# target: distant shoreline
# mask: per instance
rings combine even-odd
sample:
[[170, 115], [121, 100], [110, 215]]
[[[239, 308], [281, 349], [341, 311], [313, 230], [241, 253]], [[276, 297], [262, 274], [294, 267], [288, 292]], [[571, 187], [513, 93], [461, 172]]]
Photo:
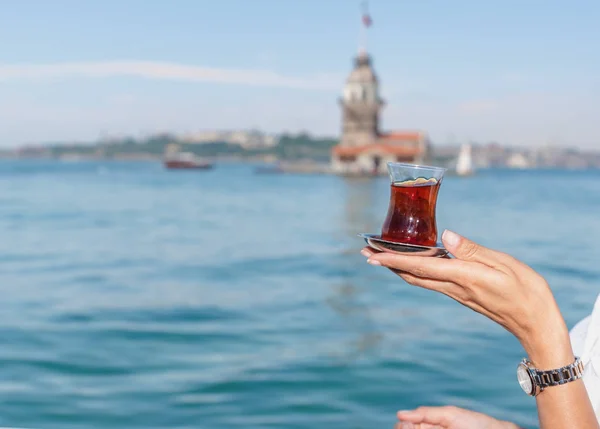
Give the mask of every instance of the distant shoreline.
[[[257, 167], [265, 166], [269, 167], [277, 167], [279, 174], [320, 174], [333, 175], [334, 173], [329, 170], [329, 164], [309, 159], [290, 161], [267, 161], [260, 157], [255, 158], [247, 157], [243, 158], [221, 157], [205, 157], [206, 160], [216, 164], [233, 165], [253, 165]], [[145, 156], [137, 157], [113, 157], [109, 158], [89, 157], [68, 158], [70, 157], [17, 156], [10, 157], [4, 156], [0, 156], [0, 163], [7, 162], [21, 162], [38, 161], [53, 162], [69, 164], [99, 162], [114, 163], [124, 163], [128, 162], [143, 163], [157, 163], [162, 164], [163, 158], [158, 156], [152, 157]], [[503, 170], [516, 172], [521, 171], [600, 171], [600, 167], [588, 166], [589, 167], [567, 166], [542, 166], [512, 167], [504, 165], [478, 167], [475, 171], [496, 171]]]
[[[125, 137], [108, 141], [99, 141], [84, 143], [57, 143], [26, 146], [0, 151], [0, 159], [39, 159], [65, 161], [104, 161], [125, 162], [129, 161], [152, 162], [161, 162], [167, 149], [175, 145], [179, 150], [192, 153], [197, 157], [214, 163], [263, 164], [286, 164], [290, 166], [301, 165], [322, 166], [329, 164], [332, 148], [338, 143], [338, 139], [331, 137], [314, 137], [306, 133], [294, 134], [283, 134], [267, 138], [259, 133], [245, 135], [250, 140], [195, 141], [187, 141], [175, 135], [160, 134], [142, 138]], [[492, 142], [483, 144], [472, 143], [472, 158], [475, 169], [500, 168], [525, 169], [600, 169], [600, 151], [558, 147], [544, 147], [528, 148], [507, 146]], [[431, 158], [436, 165], [453, 168], [459, 152], [459, 145], [434, 145], [430, 147]]]

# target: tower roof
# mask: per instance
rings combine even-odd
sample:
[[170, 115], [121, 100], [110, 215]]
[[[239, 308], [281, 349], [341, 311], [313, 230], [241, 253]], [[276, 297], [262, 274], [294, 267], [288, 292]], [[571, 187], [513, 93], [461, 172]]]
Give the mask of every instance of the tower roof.
[[378, 79], [372, 67], [371, 57], [365, 51], [361, 51], [357, 56], [354, 61], [354, 68], [350, 74], [347, 80], [348, 83], [352, 82], [355, 83], [366, 83], [377, 82]]
[[358, 54], [355, 59], [355, 67], [362, 66], [371, 66], [371, 59], [367, 52], [363, 50], [361, 50]]

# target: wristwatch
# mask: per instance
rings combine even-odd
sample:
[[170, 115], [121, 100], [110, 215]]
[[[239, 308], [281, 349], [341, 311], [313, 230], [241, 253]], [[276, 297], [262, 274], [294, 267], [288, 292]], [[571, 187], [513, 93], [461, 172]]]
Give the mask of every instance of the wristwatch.
[[562, 385], [582, 378], [584, 369], [584, 365], [578, 356], [572, 364], [553, 370], [539, 370], [535, 368], [531, 362], [525, 359], [517, 366], [517, 377], [520, 385], [526, 394], [535, 397], [547, 387]]

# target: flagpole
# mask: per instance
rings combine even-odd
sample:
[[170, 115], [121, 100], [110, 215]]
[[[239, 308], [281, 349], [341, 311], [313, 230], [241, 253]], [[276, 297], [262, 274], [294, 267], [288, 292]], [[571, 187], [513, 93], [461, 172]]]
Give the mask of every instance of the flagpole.
[[361, 4], [362, 13], [361, 20], [360, 36], [359, 47], [359, 53], [367, 53], [367, 30], [370, 24], [370, 16], [368, 10], [368, 1], [362, 1]]
[[358, 53], [360, 54], [364, 52], [366, 52], [366, 29], [361, 19], [361, 21], [359, 33], [359, 44]]

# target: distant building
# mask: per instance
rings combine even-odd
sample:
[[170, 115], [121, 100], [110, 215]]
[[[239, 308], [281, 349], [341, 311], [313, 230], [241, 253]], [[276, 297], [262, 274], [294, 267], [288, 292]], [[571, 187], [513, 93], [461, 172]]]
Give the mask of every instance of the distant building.
[[205, 131], [185, 134], [179, 137], [180, 142], [195, 144], [202, 144], [219, 142], [223, 142], [231, 144], [235, 144], [245, 149], [256, 149], [272, 147], [278, 145], [278, 140], [277, 136], [265, 134], [259, 131], [252, 130], [250, 131]]
[[508, 159], [506, 163], [507, 167], [515, 169], [526, 169], [532, 167], [529, 161], [523, 153], [516, 152], [512, 154]]

